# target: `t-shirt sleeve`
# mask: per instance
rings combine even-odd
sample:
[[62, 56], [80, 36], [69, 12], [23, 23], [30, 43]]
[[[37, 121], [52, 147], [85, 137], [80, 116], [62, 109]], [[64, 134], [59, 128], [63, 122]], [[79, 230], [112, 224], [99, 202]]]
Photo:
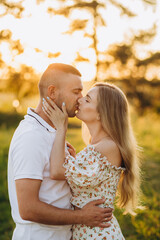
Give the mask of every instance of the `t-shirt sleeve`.
[[20, 137], [19, 137], [15, 144], [14, 148], [12, 152], [12, 164], [13, 168], [14, 180], [26, 178], [37, 179], [43, 180], [43, 174], [45, 163], [44, 153], [43, 138], [41, 141], [41, 137], [39, 134], [32, 132], [27, 132], [29, 133], [25, 133]]

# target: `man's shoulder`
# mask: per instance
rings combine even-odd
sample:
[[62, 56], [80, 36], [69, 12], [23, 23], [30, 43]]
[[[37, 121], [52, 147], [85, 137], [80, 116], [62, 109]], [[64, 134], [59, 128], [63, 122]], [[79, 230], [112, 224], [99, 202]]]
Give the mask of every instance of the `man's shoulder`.
[[28, 141], [32, 142], [36, 141], [43, 141], [47, 138], [47, 134], [46, 136], [45, 131], [42, 131], [40, 126], [37, 125], [39, 124], [35, 124], [31, 121], [26, 121], [25, 119], [21, 121], [19, 125], [15, 131], [15, 132], [13, 136], [13, 140], [20, 141]]
[[39, 126], [35, 124], [31, 123], [33, 122], [26, 121], [25, 119], [23, 120], [22, 120], [16, 130], [17, 133], [24, 135], [29, 134], [33, 135], [37, 135], [39, 136], [45, 134], [41, 131], [39, 130], [41, 130]]

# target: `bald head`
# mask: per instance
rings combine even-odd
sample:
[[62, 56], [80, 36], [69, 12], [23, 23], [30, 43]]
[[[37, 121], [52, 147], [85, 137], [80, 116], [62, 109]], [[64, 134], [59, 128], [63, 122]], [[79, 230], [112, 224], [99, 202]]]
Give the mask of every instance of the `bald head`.
[[[55, 64], [50, 64], [43, 74], [39, 82], [38, 88], [39, 87], [40, 96], [42, 97], [46, 96], [48, 87], [51, 85], [53, 85], [57, 88], [60, 88], [64, 82], [62, 82], [66, 79], [62, 76], [72, 74], [81, 77], [81, 74], [77, 69], [70, 65], [59, 63], [53, 63]], [[67, 79], [69, 79], [68, 77]]]

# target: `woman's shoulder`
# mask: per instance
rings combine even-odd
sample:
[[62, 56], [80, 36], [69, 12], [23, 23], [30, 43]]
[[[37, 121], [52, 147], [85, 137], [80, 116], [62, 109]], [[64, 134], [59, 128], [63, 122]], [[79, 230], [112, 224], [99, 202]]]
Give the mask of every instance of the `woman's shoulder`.
[[103, 155], [105, 155], [109, 152], [116, 151], [114, 150], [119, 150], [118, 147], [114, 141], [110, 138], [105, 138], [103, 139], [96, 144], [94, 145], [97, 150], [103, 153]]
[[121, 166], [122, 160], [121, 154], [119, 149], [117, 145], [113, 140], [109, 138], [106, 138], [94, 145], [96, 151], [97, 151], [102, 154], [101, 155], [106, 157], [107, 159], [111, 164], [116, 166], [119, 167]]

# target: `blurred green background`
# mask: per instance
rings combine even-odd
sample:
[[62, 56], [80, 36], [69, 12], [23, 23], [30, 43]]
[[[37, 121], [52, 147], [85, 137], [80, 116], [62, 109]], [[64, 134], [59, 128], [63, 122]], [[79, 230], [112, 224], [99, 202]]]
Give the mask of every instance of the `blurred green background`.
[[[142, 172], [143, 176], [142, 189], [144, 194], [143, 199], [143, 203], [146, 207], [145, 211], [140, 211], [136, 217], [132, 217], [128, 215], [122, 215], [122, 211], [119, 209], [115, 209], [115, 214], [120, 224], [123, 233], [127, 240], [148, 239], [160, 239], [159, 225], [160, 211], [159, 213], [160, 193], [159, 181], [160, 159], [160, 140], [159, 136], [160, 128], [160, 123], [159, 125], [160, 118], [157, 114], [151, 113], [144, 116], [139, 116], [136, 112], [132, 112], [132, 121], [135, 133], [138, 140], [139, 145], [143, 147], [142, 160]], [[14, 225], [11, 216], [10, 210], [10, 206], [8, 201], [7, 182], [7, 161], [9, 144], [13, 133], [15, 128], [18, 124], [19, 120], [23, 118], [21, 115], [13, 114], [6, 114], [1, 116], [0, 139], [1, 143], [0, 158], [0, 213], [0, 223], [1, 221], [0, 230], [0, 239], [5, 240], [11, 239], [12, 229], [13, 231]], [[81, 133], [81, 126], [80, 121], [75, 119], [71, 119], [69, 123], [69, 128], [67, 136], [67, 140], [76, 148], [77, 152], [81, 150], [85, 145], [82, 140]]]
[[[66, 1], [33, 0], [11, 1], [0, 1], [0, 75], [0, 201], [0, 240], [6, 240], [11, 239], [14, 224], [11, 217], [7, 188], [7, 165], [9, 145], [13, 134], [28, 107], [35, 107], [38, 102], [38, 92], [37, 85], [41, 74], [50, 63], [59, 62], [71, 64], [79, 69], [83, 76], [84, 94], [91, 85], [98, 81], [106, 81], [114, 83], [124, 91], [129, 101], [131, 112], [131, 118], [133, 127], [138, 143], [142, 148], [142, 185], [143, 197], [142, 201], [146, 208], [135, 217], [122, 214], [122, 210], [116, 208], [115, 213], [124, 235], [127, 240], [155, 240], [160, 239], [160, 179], [159, 175], [160, 171], [160, 50], [159, 40], [160, 34], [160, 5], [158, 0], [101, 0], [97, 1], [89, 0], [84, 1], [80, 0]], [[85, 146], [81, 136], [81, 122], [75, 118], [69, 120], [69, 127], [66, 139], [79, 151]]]

